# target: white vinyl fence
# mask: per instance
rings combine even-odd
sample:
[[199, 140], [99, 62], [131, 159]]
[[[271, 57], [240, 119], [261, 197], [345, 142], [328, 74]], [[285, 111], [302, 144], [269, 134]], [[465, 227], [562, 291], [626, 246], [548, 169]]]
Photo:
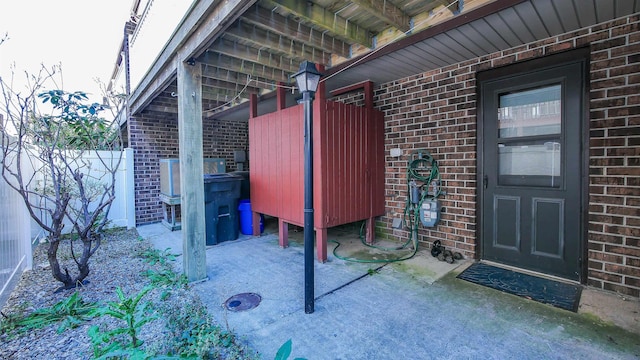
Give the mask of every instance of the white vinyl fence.
[[0, 289], [0, 307], [3, 305], [14, 286], [21, 273], [32, 266], [31, 245], [31, 218], [28, 213], [21, 197], [0, 178]]
[[[32, 246], [44, 235], [39, 227], [31, 218], [21, 197], [0, 177], [0, 308], [3, 306], [22, 272], [32, 268]], [[122, 153], [122, 159], [116, 174], [115, 198], [109, 213], [110, 226], [131, 228], [135, 227], [135, 205], [133, 163], [133, 149], [125, 149]], [[103, 151], [98, 154], [89, 152], [83, 159], [85, 163], [90, 163], [91, 176], [98, 181], [110, 181], [110, 176], [105, 176], [105, 168], [99, 159], [98, 155], [109, 162], [116, 161], [120, 153], [116, 152], [112, 153]], [[72, 226], [66, 225], [65, 230], [70, 231]], [[23, 161], [23, 165], [30, 162]], [[29, 169], [22, 170], [28, 173]]]

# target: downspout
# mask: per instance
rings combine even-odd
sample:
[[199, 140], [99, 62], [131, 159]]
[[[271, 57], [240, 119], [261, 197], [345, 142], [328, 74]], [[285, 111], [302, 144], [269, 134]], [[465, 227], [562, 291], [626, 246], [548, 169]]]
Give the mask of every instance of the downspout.
[[[124, 32], [123, 44], [124, 60], [125, 82], [125, 116], [127, 127], [130, 122], [130, 103], [129, 99], [131, 92], [130, 65], [130, 55], [129, 40], [129, 36], [132, 35], [136, 27], [136, 23], [129, 21], [125, 23]], [[131, 131], [127, 131], [127, 144], [131, 144]]]

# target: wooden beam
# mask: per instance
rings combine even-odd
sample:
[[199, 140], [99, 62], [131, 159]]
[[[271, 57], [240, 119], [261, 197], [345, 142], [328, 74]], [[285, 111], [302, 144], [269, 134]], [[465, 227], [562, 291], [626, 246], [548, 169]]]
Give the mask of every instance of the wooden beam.
[[410, 17], [402, 10], [394, 5], [390, 1], [382, 0], [351, 0], [351, 2], [359, 6], [370, 14], [400, 30], [403, 32], [407, 32], [411, 29], [410, 22]]
[[[227, 89], [220, 89], [208, 86], [204, 84], [202, 86], [202, 99], [217, 102], [225, 102], [229, 101], [238, 95], [236, 94], [243, 88], [241, 87], [236, 90], [235, 88]], [[171, 105], [171, 101], [157, 101], [161, 97], [157, 97], [146, 109], [154, 109], [157, 111], [161, 111], [164, 109], [172, 107], [176, 108], [175, 112], [177, 113], [177, 105]], [[172, 91], [177, 94], [178, 92], [175, 86], [169, 86], [166, 91]], [[247, 98], [248, 94], [243, 97]]]
[[264, 65], [284, 70], [289, 72], [293, 72], [297, 71], [297, 67], [298, 61], [275, 53], [273, 53], [266, 49], [261, 49], [241, 44], [236, 41], [232, 41], [225, 39], [218, 39], [208, 50], [220, 53], [244, 60], [255, 62]]
[[[346, 58], [350, 56], [350, 44], [342, 40], [315, 29], [292, 19], [281, 15], [274, 11], [256, 5], [242, 15], [241, 19], [264, 29], [293, 39], [329, 53], [332, 53]], [[330, 63], [324, 62], [328, 65]]]
[[239, 94], [241, 88], [237, 90], [228, 90], [218, 89], [206, 86], [203, 86], [202, 94], [203, 100], [210, 100], [218, 102], [227, 102], [233, 100], [237, 96], [241, 97], [246, 98], [248, 97], [248, 93], [243, 95]]
[[331, 59], [331, 53], [295, 41], [286, 36], [281, 35], [274, 32], [265, 31], [261, 28], [239, 21], [236, 25], [228, 29], [225, 33], [226, 38], [233, 38], [250, 43], [254, 47], [267, 49], [271, 51], [285, 54], [290, 58], [297, 60], [299, 62], [306, 60], [318, 63], [330, 63]]
[[433, 0], [431, 1], [426, 3], [426, 7], [422, 8], [422, 12], [428, 12], [432, 11], [441, 6], [447, 7], [452, 13], [455, 13], [459, 8], [459, 6], [451, 7], [448, 6], [455, 2], [460, 2], [464, 0]]
[[207, 51], [197, 60], [207, 64], [238, 72], [269, 79], [273, 81], [278, 81], [289, 82], [289, 73], [277, 68], [269, 67], [255, 62], [237, 59], [223, 54]]
[[263, 0], [263, 2], [276, 6], [293, 15], [312, 23], [316, 26], [330, 32], [335, 36], [344, 39], [349, 42], [357, 43], [368, 48], [372, 48], [372, 35], [369, 30], [354, 23], [312, 2], [296, 0]]
[[178, 124], [179, 142], [181, 207], [182, 211], [181, 221], [183, 242], [183, 265], [184, 273], [190, 282], [200, 281], [207, 279], [206, 262], [206, 233], [204, 191], [203, 180], [203, 148], [202, 101], [201, 66], [193, 66], [181, 61], [177, 65], [178, 93]]
[[[276, 82], [270, 79], [256, 76], [250, 76], [246, 74], [210, 65], [204, 64], [203, 67], [203, 77], [207, 78], [220, 80], [228, 82], [240, 84], [243, 86], [247, 84], [251, 85], [252, 87], [269, 90], [274, 90]], [[250, 80], [254, 81], [249, 82]]]
[[225, 90], [233, 90], [238, 91], [244, 88], [246, 93], [260, 93], [260, 88], [253, 86], [245, 86], [246, 82], [239, 83], [235, 82], [231, 82], [227, 81], [203, 76], [202, 83], [203, 81], [203, 89], [206, 89], [207, 87], [216, 89]]

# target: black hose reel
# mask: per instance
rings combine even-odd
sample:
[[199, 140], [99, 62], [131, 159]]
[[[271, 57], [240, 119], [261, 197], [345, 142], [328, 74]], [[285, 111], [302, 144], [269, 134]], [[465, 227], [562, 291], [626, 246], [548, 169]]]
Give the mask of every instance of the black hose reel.
[[[408, 213], [413, 213], [409, 223], [412, 231], [416, 233], [411, 235], [417, 237], [418, 218], [424, 227], [435, 227], [440, 218], [440, 214], [442, 210], [438, 197], [444, 193], [441, 189], [441, 180], [437, 162], [427, 150], [417, 150], [412, 153], [408, 165], [407, 175], [408, 185], [408, 198], [405, 213], [405, 218]], [[432, 256], [448, 263], [452, 263], [463, 258], [462, 254], [445, 249], [440, 240], [435, 240], [432, 245], [431, 250]]]
[[441, 211], [440, 202], [436, 199], [442, 194], [440, 174], [436, 160], [425, 150], [417, 150], [412, 153], [409, 161], [407, 174], [409, 198], [407, 204], [407, 209], [411, 208], [424, 227], [434, 227], [439, 220]]

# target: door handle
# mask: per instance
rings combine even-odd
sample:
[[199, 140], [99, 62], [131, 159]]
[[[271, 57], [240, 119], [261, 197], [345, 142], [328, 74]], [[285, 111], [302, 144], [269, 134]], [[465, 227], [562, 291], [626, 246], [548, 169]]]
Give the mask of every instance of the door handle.
[[488, 177], [489, 176], [485, 175], [483, 177], [483, 185], [484, 189], [487, 189], [488, 185]]

